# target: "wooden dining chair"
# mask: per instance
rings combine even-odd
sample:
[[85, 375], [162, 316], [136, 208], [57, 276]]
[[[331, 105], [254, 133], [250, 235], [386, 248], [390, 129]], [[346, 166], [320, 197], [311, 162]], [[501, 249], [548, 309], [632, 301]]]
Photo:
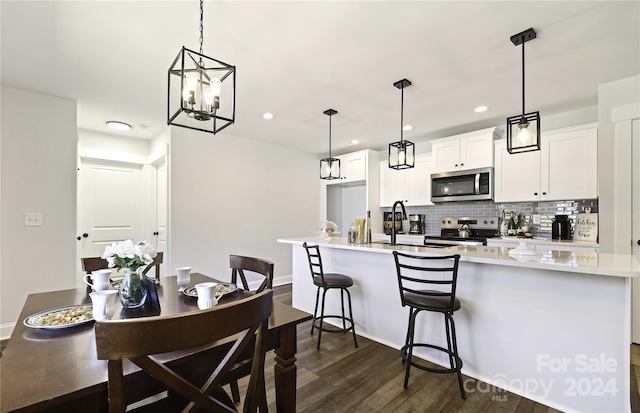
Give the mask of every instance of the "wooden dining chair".
[[143, 275], [147, 275], [147, 273], [152, 269], [150, 268], [155, 268], [155, 279], [158, 283], [160, 280], [160, 267], [163, 262], [163, 252], [157, 252], [157, 254], [153, 262], [154, 266], [147, 266], [143, 271]]
[[81, 259], [82, 270], [89, 274], [90, 274], [94, 271], [102, 269], [108, 269], [108, 261], [99, 257], [86, 257]]
[[[267, 289], [272, 289], [272, 285], [274, 272], [274, 264], [269, 261], [257, 258], [237, 255], [230, 255], [230, 266], [232, 270], [231, 279], [231, 283], [237, 284], [239, 278], [245, 291], [261, 292]], [[239, 388], [237, 379], [248, 375], [248, 361], [244, 360], [243, 362], [236, 365], [230, 373], [227, 382], [230, 386], [233, 402], [238, 404], [240, 400]], [[264, 279], [256, 290], [250, 290], [245, 271], [262, 275]]]
[[[82, 270], [89, 274], [93, 271], [109, 268], [107, 260], [100, 257], [86, 257], [81, 259]], [[144, 270], [142, 275], [146, 275], [151, 269], [151, 268], [155, 268], [155, 276], [158, 281], [160, 278], [160, 266], [163, 262], [163, 252], [158, 252], [154, 260], [154, 266], [147, 266]]]
[[274, 264], [269, 261], [257, 258], [244, 256], [230, 255], [230, 266], [232, 270], [231, 283], [237, 284], [239, 277], [242, 284], [242, 288], [247, 291], [250, 291], [245, 272], [246, 271], [262, 275], [264, 278], [259, 287], [252, 291], [256, 292], [260, 292], [266, 289], [271, 289], [272, 287], [274, 272]]
[[[147, 317], [130, 319], [98, 321], [95, 325], [97, 359], [108, 360], [109, 413], [121, 413], [125, 411], [125, 381], [123, 377], [123, 360], [128, 359], [171, 391], [171, 395], [150, 404], [142, 406], [143, 411], [156, 412], [189, 412], [202, 411], [217, 412], [238, 411], [221, 387], [221, 381], [246, 348], [253, 342], [253, 353], [250, 378], [242, 412], [265, 412], [267, 408], [264, 375], [264, 368], [268, 319], [271, 313], [273, 292], [269, 290], [232, 303], [225, 304], [206, 310], [169, 316]], [[190, 382], [187, 378], [149, 356], [169, 352], [200, 349], [223, 339], [230, 340], [232, 345], [218, 365], [207, 366], [213, 372], [202, 386]], [[189, 402], [184, 408], [176, 404], [185, 400]]]

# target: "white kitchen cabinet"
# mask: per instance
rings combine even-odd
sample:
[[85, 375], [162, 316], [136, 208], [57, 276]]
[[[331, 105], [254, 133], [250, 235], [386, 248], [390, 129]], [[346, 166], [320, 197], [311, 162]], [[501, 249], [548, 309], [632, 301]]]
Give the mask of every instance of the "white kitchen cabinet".
[[364, 150], [338, 156], [341, 161], [341, 179], [331, 180], [324, 180], [318, 179], [320, 187], [320, 214], [319, 221], [329, 220], [335, 222], [342, 237], [346, 237], [349, 226], [356, 217], [366, 217], [366, 211], [371, 211], [371, 218], [372, 228], [382, 228], [382, 211], [379, 204], [380, 199], [379, 190], [379, 153], [371, 150]]
[[391, 207], [395, 201], [400, 200], [404, 202], [406, 206], [416, 206], [433, 205], [431, 201], [431, 161], [432, 159], [430, 155], [416, 155], [414, 168], [410, 168], [401, 170], [396, 170], [388, 167], [388, 161], [384, 161], [380, 162], [380, 207]]
[[539, 200], [541, 199], [540, 182], [540, 151], [534, 151], [515, 154], [510, 154], [507, 150], [506, 139], [495, 143], [494, 195], [494, 202], [517, 202]]
[[550, 201], [556, 200], [597, 199], [597, 126], [592, 124], [541, 133], [541, 150], [516, 154], [509, 154], [506, 148], [506, 141], [497, 142], [495, 146], [494, 202]]
[[327, 185], [338, 184], [342, 184], [350, 182], [361, 181], [367, 179], [367, 156], [366, 151], [360, 151], [352, 153], [334, 157], [340, 159], [341, 168], [340, 175], [340, 179], [327, 181]]
[[559, 130], [543, 133], [541, 149], [541, 178], [542, 200], [593, 199], [597, 198], [597, 126], [591, 124], [590, 126]]
[[494, 139], [501, 134], [495, 127], [483, 130], [454, 136], [431, 141], [432, 145], [433, 167], [433, 172], [443, 172], [472, 169], [487, 167], [493, 167], [494, 155]]

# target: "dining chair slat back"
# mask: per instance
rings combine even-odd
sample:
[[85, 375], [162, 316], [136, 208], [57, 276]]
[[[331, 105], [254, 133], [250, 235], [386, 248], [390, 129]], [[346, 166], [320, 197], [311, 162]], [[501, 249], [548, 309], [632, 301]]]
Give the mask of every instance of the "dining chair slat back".
[[[89, 274], [93, 271], [109, 268], [107, 260], [100, 257], [85, 257], [81, 259], [82, 270]], [[158, 281], [160, 278], [160, 266], [163, 262], [163, 252], [158, 252], [154, 260], [154, 266], [147, 266], [143, 271], [143, 275], [145, 275], [152, 269], [150, 268], [155, 268], [155, 276]]]
[[157, 254], [155, 258], [154, 259], [153, 266], [147, 266], [143, 271], [143, 275], [145, 275], [152, 269], [150, 268], [155, 268], [155, 275], [156, 281], [160, 281], [160, 267], [163, 262], [163, 252], [157, 252]]
[[[244, 412], [266, 411], [266, 398], [264, 376], [264, 365], [267, 342], [266, 338], [269, 317], [272, 311], [272, 291], [268, 290], [239, 301], [217, 306], [212, 309], [168, 316], [99, 321], [95, 325], [97, 359], [108, 360], [109, 413], [123, 413], [126, 406], [124, 394], [123, 360], [128, 359], [175, 393], [178, 399], [190, 401], [184, 411], [224, 411], [228, 408], [235, 412], [235, 407], [221, 387], [221, 381], [243, 351], [253, 346], [251, 373], [243, 407]], [[210, 345], [220, 340], [230, 340], [232, 344], [226, 355], [221, 359], [220, 364], [211, 366], [212, 373], [202, 387], [192, 384], [185, 377], [149, 356], [162, 353], [200, 348]], [[156, 402], [161, 406], [170, 397]]]
[[[259, 287], [254, 292], [258, 293], [268, 289], [272, 289], [273, 278], [274, 274], [274, 264], [269, 261], [257, 258], [237, 255], [230, 255], [230, 266], [232, 270], [231, 283], [236, 284], [241, 281], [243, 290], [250, 291], [248, 282], [245, 273], [247, 271], [265, 276]], [[240, 396], [238, 383], [237, 379], [248, 375], [248, 363], [244, 362], [235, 366], [230, 373], [227, 382], [230, 386], [233, 401], [237, 404], [240, 400]]]
[[81, 259], [82, 270], [89, 274], [90, 274], [94, 271], [102, 269], [108, 269], [108, 261], [100, 257], [86, 257]]
[[260, 292], [266, 289], [271, 289], [272, 287], [274, 272], [274, 264], [269, 261], [257, 258], [244, 256], [230, 255], [230, 266], [232, 270], [231, 282], [237, 284], [239, 277], [242, 284], [242, 289], [250, 291], [245, 272], [248, 271], [262, 275], [264, 278], [259, 287], [254, 292]]

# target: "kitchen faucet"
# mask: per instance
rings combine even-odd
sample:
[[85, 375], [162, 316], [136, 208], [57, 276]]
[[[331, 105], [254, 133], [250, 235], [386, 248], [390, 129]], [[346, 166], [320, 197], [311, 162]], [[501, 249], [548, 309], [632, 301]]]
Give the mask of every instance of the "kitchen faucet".
[[396, 206], [399, 204], [402, 210], [402, 219], [407, 219], [405, 206], [404, 206], [403, 202], [398, 200], [393, 204], [392, 211], [392, 216], [391, 237], [391, 245], [396, 245], [396, 224], [395, 226], [396, 220]]

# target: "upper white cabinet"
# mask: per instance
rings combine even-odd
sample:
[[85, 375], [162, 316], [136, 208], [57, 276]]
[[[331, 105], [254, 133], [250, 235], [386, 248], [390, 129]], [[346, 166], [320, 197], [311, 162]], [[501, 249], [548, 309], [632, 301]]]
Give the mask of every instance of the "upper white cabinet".
[[340, 179], [327, 181], [327, 184], [342, 184], [350, 182], [361, 181], [367, 178], [367, 151], [359, 151], [353, 153], [337, 156], [334, 157], [340, 159], [341, 168], [340, 175]]
[[505, 141], [497, 142], [495, 146], [495, 185], [494, 202], [542, 201], [584, 199], [597, 199], [597, 125], [589, 124], [575, 127], [543, 132], [541, 138], [541, 150], [516, 154], [508, 154]]
[[401, 170], [396, 170], [388, 167], [388, 161], [381, 161], [379, 166], [380, 168], [380, 207], [391, 207], [395, 201], [400, 200], [404, 202], [406, 206], [414, 206], [433, 205], [431, 201], [431, 182], [430, 177], [432, 170], [432, 157], [429, 155], [416, 155], [414, 168], [410, 168]]
[[493, 167], [494, 157], [494, 139], [501, 136], [499, 130], [495, 128], [487, 129], [440, 139], [431, 141], [432, 145], [433, 167], [433, 172], [442, 172], [471, 169], [486, 167]]
[[365, 217], [367, 211], [371, 211], [372, 228], [383, 228], [382, 221], [382, 213], [379, 203], [380, 199], [379, 190], [379, 153], [372, 150], [364, 150], [338, 156], [335, 156], [341, 160], [341, 179], [331, 180], [324, 180], [318, 179], [320, 188], [320, 214], [319, 221], [330, 220], [336, 223], [342, 236], [346, 237], [348, 228], [354, 219], [358, 217]]

